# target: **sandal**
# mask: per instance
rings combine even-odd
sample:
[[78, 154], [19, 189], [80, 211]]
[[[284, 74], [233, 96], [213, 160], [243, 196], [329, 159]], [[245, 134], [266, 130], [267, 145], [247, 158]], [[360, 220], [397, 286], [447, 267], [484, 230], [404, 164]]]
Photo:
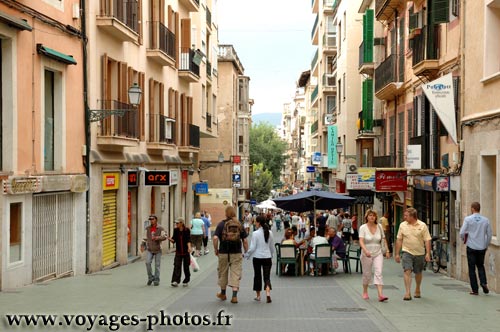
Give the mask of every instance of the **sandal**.
[[254, 300], [260, 302], [261, 300], [261, 298], [259, 297], [255, 297]]
[[415, 293], [414, 296], [414, 298], [421, 298], [421, 294], [419, 293]]
[[404, 301], [408, 301], [412, 300], [412, 297], [410, 296], [406, 297], [406, 295], [403, 299]]

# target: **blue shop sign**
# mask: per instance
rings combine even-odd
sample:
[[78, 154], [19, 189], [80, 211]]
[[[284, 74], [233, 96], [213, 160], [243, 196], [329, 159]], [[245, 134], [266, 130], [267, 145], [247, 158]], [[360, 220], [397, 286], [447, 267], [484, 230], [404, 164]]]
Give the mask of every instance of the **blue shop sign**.
[[306, 172], [309, 173], [314, 173], [315, 171], [315, 166], [306, 166]]
[[195, 184], [195, 190], [196, 194], [208, 194], [208, 183], [206, 182], [200, 182]]

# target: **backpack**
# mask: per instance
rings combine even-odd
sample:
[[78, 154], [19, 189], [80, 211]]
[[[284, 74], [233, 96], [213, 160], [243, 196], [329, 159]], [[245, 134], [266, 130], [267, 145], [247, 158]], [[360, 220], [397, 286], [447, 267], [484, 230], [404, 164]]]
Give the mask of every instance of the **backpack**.
[[229, 219], [224, 221], [224, 225], [222, 233], [222, 241], [237, 242], [241, 241], [241, 234], [242, 226], [240, 222], [232, 219]]

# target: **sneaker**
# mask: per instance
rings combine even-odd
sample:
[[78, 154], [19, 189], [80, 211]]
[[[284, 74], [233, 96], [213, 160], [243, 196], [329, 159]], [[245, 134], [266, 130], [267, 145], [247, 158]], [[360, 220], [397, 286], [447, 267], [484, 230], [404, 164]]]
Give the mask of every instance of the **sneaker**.
[[155, 281], [154, 284], [154, 286], [159, 286], [159, 282]]
[[183, 285], [183, 287], [188, 287], [188, 282], [184, 282]]
[[218, 298], [222, 301], [225, 301], [227, 299], [226, 295], [221, 293], [217, 293], [216, 296]]
[[147, 283], [148, 287], [149, 286], [154, 282], [152, 280], [148, 280]]
[[178, 283], [174, 281], [174, 282], [171, 283], [172, 288], [173, 287], [177, 287], [178, 285]]
[[204, 252], [204, 256], [205, 255], [209, 254], [209, 250], [207, 248]]
[[233, 296], [231, 299], [231, 303], [238, 303], [238, 300], [236, 296]]
[[468, 294], [477, 296], [478, 294], [478, 292], [476, 292], [472, 291]]
[[489, 289], [486, 284], [485, 285], [481, 285], [482, 288], [484, 293], [487, 294], [489, 293]]

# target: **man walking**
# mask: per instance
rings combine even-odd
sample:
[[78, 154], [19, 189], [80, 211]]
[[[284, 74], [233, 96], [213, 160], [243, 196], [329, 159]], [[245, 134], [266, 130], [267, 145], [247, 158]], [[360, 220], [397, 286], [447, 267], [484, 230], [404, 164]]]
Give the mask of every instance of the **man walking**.
[[[146, 266], [148, 278], [147, 285], [155, 284], [153, 285], [158, 287], [160, 279], [160, 268], [162, 251], [161, 250], [161, 242], [166, 240], [166, 235], [163, 227], [157, 224], [157, 215], [150, 215], [148, 219], [150, 223], [150, 225], [146, 227], [146, 242], [147, 246], [146, 253]], [[152, 265], [153, 257], [155, 261], [155, 271], [153, 276], [151, 263]]]
[[389, 213], [387, 212], [385, 212], [383, 216], [379, 220], [382, 227], [384, 231], [385, 237], [387, 241], [388, 245], [388, 248], [387, 248], [389, 252], [392, 252], [392, 240], [390, 227], [389, 222]]
[[214, 232], [213, 243], [215, 255], [218, 256], [218, 284], [221, 290], [215, 295], [222, 301], [226, 300], [226, 287], [229, 285], [232, 289], [232, 294], [231, 303], [238, 303], [237, 297], [242, 271], [242, 244], [245, 254], [248, 250], [247, 234], [241, 224], [237, 219], [234, 207], [228, 206], [225, 210], [225, 214], [226, 218], [218, 224]]
[[208, 245], [208, 241], [210, 234], [210, 228], [211, 224], [210, 220], [206, 217], [204, 211], [201, 215], [201, 219], [203, 220], [204, 224], [204, 229], [203, 244], [204, 250], [203, 254], [206, 255], [209, 253]]
[[413, 208], [408, 208], [404, 213], [404, 222], [401, 223], [398, 232], [394, 254], [395, 260], [398, 264], [401, 260], [400, 255], [400, 251], [402, 248], [402, 265], [404, 273], [405, 294], [403, 300], [407, 301], [412, 299], [411, 294], [412, 271], [415, 275], [415, 280], [416, 284], [414, 298], [421, 298], [421, 290], [422, 274], [425, 263], [431, 260], [430, 254], [431, 246], [431, 237], [427, 225], [421, 221], [417, 219], [417, 211]]
[[469, 293], [472, 295], [478, 295], [478, 286], [476, 272], [476, 267], [478, 272], [480, 284], [485, 294], [489, 293], [484, 265], [484, 260], [486, 251], [492, 239], [492, 228], [489, 220], [480, 214], [480, 203], [474, 201], [471, 205], [471, 210], [472, 214], [466, 217], [460, 231], [460, 236], [466, 245], [467, 247], [467, 255], [469, 274], [470, 283], [472, 291]]
[[175, 252], [173, 274], [172, 272], [171, 285], [173, 287], [177, 287], [181, 280], [181, 268], [183, 264], [184, 275], [183, 286], [187, 287], [190, 281], [190, 256], [192, 245], [191, 240], [190, 231], [184, 224], [184, 220], [181, 216], [175, 220], [175, 224], [176, 228], [174, 229], [173, 236], [168, 238], [171, 243], [175, 243], [176, 248]]

